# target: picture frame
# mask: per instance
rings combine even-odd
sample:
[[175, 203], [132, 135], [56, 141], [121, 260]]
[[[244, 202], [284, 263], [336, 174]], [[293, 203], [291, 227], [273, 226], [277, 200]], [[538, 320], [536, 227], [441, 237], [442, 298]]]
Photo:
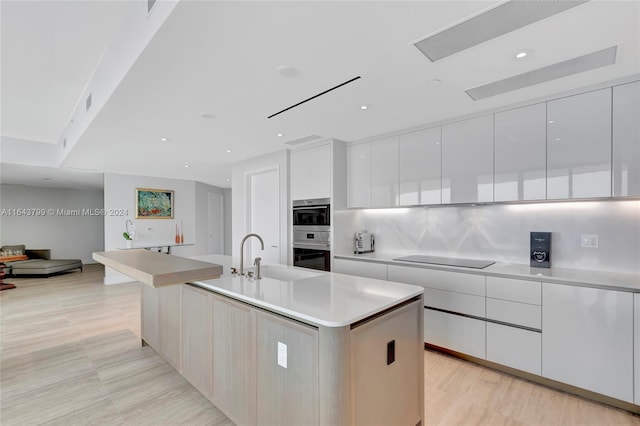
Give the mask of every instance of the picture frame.
[[136, 204], [136, 219], [174, 219], [174, 191], [170, 190], [146, 188], [136, 188], [136, 194], [135, 198]]

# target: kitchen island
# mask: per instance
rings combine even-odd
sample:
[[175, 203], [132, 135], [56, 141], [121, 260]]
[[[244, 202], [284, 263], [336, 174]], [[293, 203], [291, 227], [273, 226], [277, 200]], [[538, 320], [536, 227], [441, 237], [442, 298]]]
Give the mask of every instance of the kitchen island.
[[277, 265], [263, 265], [261, 279], [231, 274], [230, 267], [240, 263], [227, 256], [201, 256], [194, 259], [223, 266], [222, 277], [157, 288], [142, 286], [142, 338], [235, 423], [245, 425], [263, 424], [292, 425], [416, 425], [423, 421], [424, 406], [423, 335], [423, 287]]

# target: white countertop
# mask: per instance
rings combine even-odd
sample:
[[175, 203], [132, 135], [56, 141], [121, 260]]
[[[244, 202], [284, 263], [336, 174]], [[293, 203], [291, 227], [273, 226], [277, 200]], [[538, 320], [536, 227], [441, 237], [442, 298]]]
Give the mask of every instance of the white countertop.
[[[378, 313], [422, 294], [425, 289], [417, 286], [301, 268], [297, 268], [284, 265], [263, 265], [263, 278], [259, 280], [230, 274], [230, 266], [239, 267], [239, 260], [230, 256], [212, 255], [191, 257], [193, 259], [222, 265], [224, 269], [221, 278], [191, 282], [197, 286], [304, 322], [327, 327], [340, 327], [349, 325]], [[268, 278], [270, 271], [273, 276], [280, 276], [281, 279]], [[286, 279], [286, 275], [291, 275], [293, 280]]]
[[[479, 269], [420, 263], [392, 260], [406, 255], [406, 253], [375, 253], [355, 255], [356, 254], [335, 255], [334, 258], [341, 259], [354, 260], [430, 269], [444, 270], [491, 276], [530, 280], [615, 290], [634, 292], [640, 292], [640, 275], [600, 271], [584, 270], [564, 268], [535, 268], [528, 265], [497, 262], [483, 269]], [[417, 252], [414, 254], [422, 254]]]

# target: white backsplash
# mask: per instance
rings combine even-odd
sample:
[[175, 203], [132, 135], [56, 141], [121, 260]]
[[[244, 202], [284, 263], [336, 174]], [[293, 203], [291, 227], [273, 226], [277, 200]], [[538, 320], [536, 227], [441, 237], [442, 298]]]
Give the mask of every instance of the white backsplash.
[[[334, 211], [334, 245], [336, 254], [353, 254], [353, 236], [355, 231], [364, 230], [374, 233], [376, 240], [376, 251], [386, 253], [410, 254], [415, 253], [490, 260], [522, 264], [529, 264], [529, 235], [531, 231], [552, 232], [552, 267], [595, 270], [640, 274], [640, 201], [635, 200], [562, 202], [525, 204], [499, 204], [479, 206], [421, 207], [386, 209], [363, 209]], [[595, 234], [599, 236], [599, 248], [581, 248], [581, 234]]]

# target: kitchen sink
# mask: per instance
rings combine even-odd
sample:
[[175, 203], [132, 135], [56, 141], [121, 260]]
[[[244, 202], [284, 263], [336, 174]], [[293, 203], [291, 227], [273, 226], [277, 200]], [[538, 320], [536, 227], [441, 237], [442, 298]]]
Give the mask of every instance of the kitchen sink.
[[[262, 277], [274, 279], [284, 281], [295, 281], [315, 277], [322, 275], [321, 273], [309, 271], [294, 269], [286, 267], [271, 265], [265, 265], [261, 267], [261, 275]], [[251, 272], [252, 270], [255, 274], [255, 268], [251, 268]]]

